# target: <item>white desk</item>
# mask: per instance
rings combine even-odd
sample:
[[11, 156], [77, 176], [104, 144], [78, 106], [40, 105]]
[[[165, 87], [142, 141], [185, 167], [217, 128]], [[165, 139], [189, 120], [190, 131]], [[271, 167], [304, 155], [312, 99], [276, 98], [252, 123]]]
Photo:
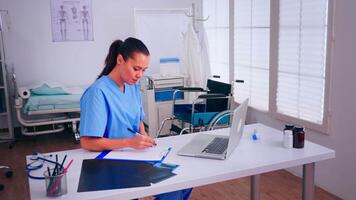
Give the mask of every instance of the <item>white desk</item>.
[[[77, 191], [79, 180], [82, 161], [84, 159], [94, 158], [99, 154], [81, 149], [66, 151], [56, 152], [62, 159], [66, 153], [68, 156], [67, 160], [75, 159], [67, 174], [68, 190], [67, 194], [58, 199], [80, 200], [87, 199], [130, 199], [143, 197], [166, 192], [204, 185], [238, 178], [242, 177], [251, 176], [251, 199], [259, 199], [259, 174], [272, 171], [296, 166], [303, 165], [303, 199], [314, 199], [314, 174], [315, 162], [328, 159], [335, 157], [335, 152], [325, 147], [306, 141], [304, 149], [289, 149], [283, 148], [282, 141], [283, 136], [281, 131], [267, 127], [261, 124], [252, 124], [245, 127], [243, 139], [240, 144], [228, 159], [223, 161], [179, 156], [175, 153], [192, 138], [194, 134], [162, 138], [157, 139], [158, 145], [174, 147], [164, 162], [177, 164], [181, 165], [174, 171], [178, 175], [148, 187], [143, 187], [78, 193]], [[29, 179], [31, 199], [46, 199], [44, 181], [40, 180]], [[255, 127], [262, 138], [257, 141], [252, 141], [250, 135]], [[222, 129], [209, 132], [216, 134], [227, 134], [229, 129]]]

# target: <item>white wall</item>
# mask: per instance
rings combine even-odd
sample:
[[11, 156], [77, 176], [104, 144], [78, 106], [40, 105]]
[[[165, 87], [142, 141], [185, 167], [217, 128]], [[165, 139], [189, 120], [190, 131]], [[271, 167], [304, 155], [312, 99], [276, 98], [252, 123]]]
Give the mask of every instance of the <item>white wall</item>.
[[[336, 151], [336, 158], [331, 160], [324, 161], [316, 163], [316, 184], [344, 199], [348, 200], [352, 200], [356, 199], [356, 108], [356, 58], [355, 54], [356, 50], [356, 25], [355, 21], [356, 15], [356, 1], [352, 0], [335, 0], [335, 15], [334, 19], [335, 33], [335, 42], [333, 55], [331, 93], [331, 114], [330, 135], [315, 132], [308, 130], [306, 134], [307, 139], [316, 143], [332, 148]], [[282, 130], [285, 122], [278, 121], [256, 111], [252, 111], [249, 116], [249, 122], [260, 122]], [[290, 169], [297, 174], [301, 175], [301, 168]]]
[[52, 42], [50, 14], [50, 0], [33, 0], [29, 1], [17, 0], [0, 0], [0, 8], [9, 11], [11, 26], [9, 40], [7, 41], [7, 63], [14, 65], [16, 72], [19, 86], [26, 86], [36, 81], [49, 80], [57, 81], [69, 86], [74, 85], [83, 85], [90, 84], [94, 80], [101, 70], [110, 44], [115, 39], [124, 39], [130, 36], [134, 36], [134, 8], [183, 8], [190, 7], [192, 2], [196, 3], [199, 8], [201, 5], [201, 0], [149, 0], [144, 1], [140, 0], [92, 0], [94, 41], [62, 42]]

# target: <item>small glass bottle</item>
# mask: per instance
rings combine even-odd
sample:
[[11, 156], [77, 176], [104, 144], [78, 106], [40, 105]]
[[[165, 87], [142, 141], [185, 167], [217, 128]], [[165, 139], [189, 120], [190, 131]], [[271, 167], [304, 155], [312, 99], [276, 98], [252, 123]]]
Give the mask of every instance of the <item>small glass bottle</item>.
[[292, 125], [287, 124], [286, 126], [285, 124], [285, 127], [283, 131], [284, 135], [283, 133], [283, 143], [285, 148], [292, 148], [293, 146], [293, 130], [294, 126]]
[[294, 127], [293, 132], [293, 148], [304, 148], [305, 135], [304, 128], [302, 127]]

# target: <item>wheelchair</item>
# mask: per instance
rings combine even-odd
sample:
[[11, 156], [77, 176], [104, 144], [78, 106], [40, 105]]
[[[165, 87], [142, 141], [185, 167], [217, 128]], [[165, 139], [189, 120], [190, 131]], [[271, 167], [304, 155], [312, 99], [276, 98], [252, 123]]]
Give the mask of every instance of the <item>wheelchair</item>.
[[[230, 123], [230, 116], [222, 113], [229, 113], [232, 96], [231, 92], [232, 88], [231, 84], [225, 83], [210, 79], [207, 79], [207, 89], [196, 87], [182, 87], [174, 91], [173, 96], [172, 116], [163, 120], [158, 131], [157, 137], [186, 134], [187, 133], [198, 132], [208, 130], [209, 126], [214, 122], [214, 126], [220, 126], [227, 127]], [[183, 93], [185, 96], [190, 93], [199, 93], [192, 103], [193, 104], [182, 103], [178, 104], [176, 100], [177, 94]], [[161, 136], [162, 129], [168, 121], [170, 125], [169, 133]]]

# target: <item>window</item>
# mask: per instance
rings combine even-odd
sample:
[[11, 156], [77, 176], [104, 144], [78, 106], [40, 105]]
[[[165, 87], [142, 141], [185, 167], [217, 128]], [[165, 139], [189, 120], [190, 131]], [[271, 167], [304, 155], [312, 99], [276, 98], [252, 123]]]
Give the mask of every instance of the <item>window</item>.
[[328, 71], [328, 53], [330, 49], [330, 37], [328, 33], [331, 29], [329, 23], [331, 18], [329, 11], [329, 0], [237, 0], [231, 1], [234, 5], [234, 25], [233, 29], [234, 35], [234, 78], [246, 80], [244, 84], [235, 84], [234, 93], [235, 99], [240, 103], [246, 98], [250, 98], [250, 106], [262, 111], [269, 112], [278, 118], [286, 121], [322, 131], [326, 131], [327, 121]]
[[211, 75], [219, 75], [222, 81], [228, 83], [229, 81], [229, 0], [203, 0], [203, 12], [204, 18], [210, 17], [204, 23], [204, 27], [206, 31], [208, 40], [210, 61]]
[[244, 84], [235, 84], [234, 93], [238, 102], [241, 102], [248, 97], [250, 106], [266, 111], [268, 110], [269, 96], [269, 68], [270, 28], [270, 4], [269, 0], [255, 0], [243, 1], [239, 1], [235, 1], [235, 23], [234, 36], [235, 40], [234, 51], [234, 60], [235, 65], [234, 74], [234, 78], [244, 80]]
[[279, 13], [278, 64], [278, 75], [276, 103], [277, 113], [308, 121], [317, 124], [323, 125], [325, 98], [326, 58], [327, 36], [328, 27], [327, 22], [328, 0], [298, 0], [280, 0]]

